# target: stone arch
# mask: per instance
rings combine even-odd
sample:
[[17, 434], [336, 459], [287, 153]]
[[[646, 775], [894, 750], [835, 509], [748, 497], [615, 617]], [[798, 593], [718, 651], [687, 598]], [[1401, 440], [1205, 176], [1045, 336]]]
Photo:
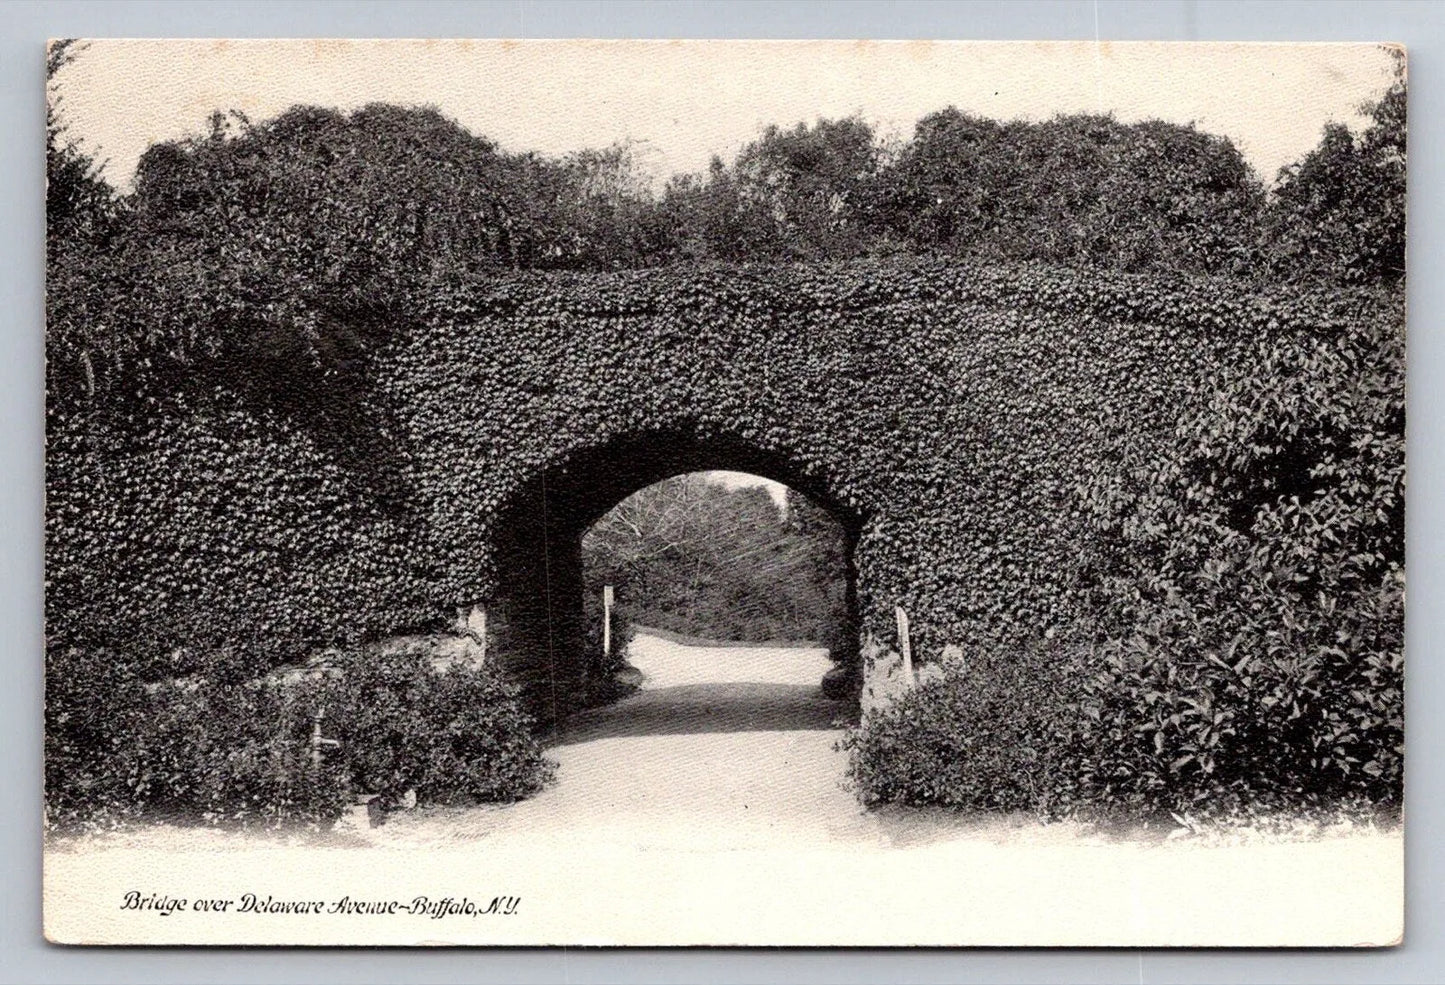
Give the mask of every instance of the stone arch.
[[547, 603], [571, 597], [578, 539], [585, 526], [631, 492], [670, 475], [713, 468], [750, 472], [785, 483], [826, 507], [849, 532], [859, 641], [870, 681], [890, 649], [901, 651], [904, 625], [916, 670], [962, 648], [980, 673], [1066, 628], [1091, 601], [1084, 566], [1096, 544], [1087, 515], [1112, 481], [1169, 446], [1180, 419], [1205, 410], [1217, 374], [1253, 356], [1258, 339], [1270, 333], [1335, 331], [1364, 317], [1368, 307], [1343, 295], [1281, 301], [1221, 280], [1174, 280], [1036, 266], [991, 267], [945, 259], [889, 258], [854, 262], [505, 277], [443, 296], [377, 367], [394, 414], [406, 479], [415, 491], [405, 528], [407, 564], [388, 568], [377, 612], [392, 622], [479, 604], [497, 610], [489, 625], [532, 640], [491, 650], [549, 690], [541, 710], [560, 706], [578, 666], [573, 606]]
[[518, 484], [496, 512], [491, 541], [494, 591], [490, 604], [492, 633], [513, 677], [521, 682], [544, 717], [563, 715], [575, 698], [571, 691], [588, 675], [587, 627], [584, 622], [581, 541], [586, 530], [626, 496], [657, 482], [684, 473], [717, 470], [745, 472], [782, 483], [817, 503], [837, 521], [845, 536], [848, 623], [833, 659], [856, 679], [858, 667], [857, 576], [852, 553], [868, 517], [863, 511], [845, 504], [826, 476], [801, 468], [789, 455], [731, 434], [686, 425], [640, 432], [579, 448], [559, 456]]

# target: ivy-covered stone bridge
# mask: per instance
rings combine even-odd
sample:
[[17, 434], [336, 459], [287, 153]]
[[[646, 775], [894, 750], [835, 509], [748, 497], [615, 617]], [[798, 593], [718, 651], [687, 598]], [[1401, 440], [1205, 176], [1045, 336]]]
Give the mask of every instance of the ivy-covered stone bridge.
[[895, 605], [911, 616], [914, 659], [927, 664], [948, 647], [1016, 646], [1068, 617], [1081, 542], [1080, 501], [1091, 478], [1118, 468], [1125, 449], [1162, 440], [1185, 412], [1209, 399], [1211, 376], [1250, 353], [1250, 342], [1271, 331], [1328, 330], [1341, 319], [1326, 301], [1261, 294], [1233, 282], [909, 259], [828, 264], [521, 276], [443, 297], [383, 369], [433, 567], [436, 596], [457, 607], [486, 609], [493, 648], [522, 676], [565, 694], [595, 656], [582, 615], [580, 540], [587, 527], [632, 491], [674, 474], [715, 468], [748, 472], [787, 484], [829, 509], [847, 532], [857, 635], [868, 654], [894, 645]]

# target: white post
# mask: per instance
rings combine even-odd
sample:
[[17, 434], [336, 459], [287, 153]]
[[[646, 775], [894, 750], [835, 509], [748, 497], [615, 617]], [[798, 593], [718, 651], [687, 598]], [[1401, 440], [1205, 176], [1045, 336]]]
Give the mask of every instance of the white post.
[[312, 768], [316, 770], [320, 769], [322, 762], [322, 722], [324, 715], [324, 706], [317, 709], [313, 717], [312, 729], [310, 741], [310, 756]]
[[614, 590], [612, 585], [606, 585], [603, 589], [604, 618], [603, 623], [603, 641], [604, 659], [610, 659], [611, 641], [611, 628], [612, 618], [611, 614], [614, 601]]
[[909, 623], [907, 615], [901, 606], [895, 606], [895, 616], [898, 641], [903, 664], [903, 671], [905, 684], [911, 687], [915, 680], [911, 655], [911, 645], [909, 631]]

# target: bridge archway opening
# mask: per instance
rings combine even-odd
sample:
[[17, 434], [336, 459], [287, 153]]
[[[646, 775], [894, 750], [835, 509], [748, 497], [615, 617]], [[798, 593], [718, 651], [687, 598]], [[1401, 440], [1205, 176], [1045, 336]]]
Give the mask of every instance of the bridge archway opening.
[[[585, 449], [533, 475], [498, 512], [493, 540], [496, 592], [491, 608], [497, 648], [541, 719], [555, 721], [618, 690], [618, 674], [632, 672], [617, 657], [629, 621], [645, 622], [686, 644], [692, 636], [735, 643], [812, 643], [827, 650], [829, 662], [815, 684], [827, 697], [855, 703], [860, 682], [857, 583], [853, 551], [866, 518], [831, 495], [826, 477], [797, 468], [783, 455], [728, 436], [702, 436], [690, 428]], [[746, 528], [730, 543], [708, 545], [711, 583], [690, 596], [669, 564], [685, 560], [687, 544], [661, 563], [628, 566], [626, 557], [607, 556], [606, 539], [672, 498], [700, 495], [705, 503], [672, 502], [671, 506], [733, 513], [732, 517], [694, 516], [703, 526], [726, 527], [728, 519]], [[603, 585], [614, 585], [613, 652], [603, 652]], [[632, 547], [658, 548], [666, 533], [638, 528]], [[769, 583], [769, 575], [811, 579], [808, 585]], [[747, 571], [722, 571], [730, 558], [751, 565]], [[771, 556], [747, 558], [748, 550]], [[692, 531], [706, 540], [709, 530]]]

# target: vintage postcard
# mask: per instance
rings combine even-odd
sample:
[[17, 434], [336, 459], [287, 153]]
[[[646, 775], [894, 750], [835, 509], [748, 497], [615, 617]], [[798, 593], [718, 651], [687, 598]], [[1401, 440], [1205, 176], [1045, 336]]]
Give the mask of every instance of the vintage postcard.
[[1398, 45], [1349, 44], [74, 39], [48, 44], [47, 426], [44, 931], [61, 944], [989, 946], [1388, 946], [1402, 939], [1406, 67]]

